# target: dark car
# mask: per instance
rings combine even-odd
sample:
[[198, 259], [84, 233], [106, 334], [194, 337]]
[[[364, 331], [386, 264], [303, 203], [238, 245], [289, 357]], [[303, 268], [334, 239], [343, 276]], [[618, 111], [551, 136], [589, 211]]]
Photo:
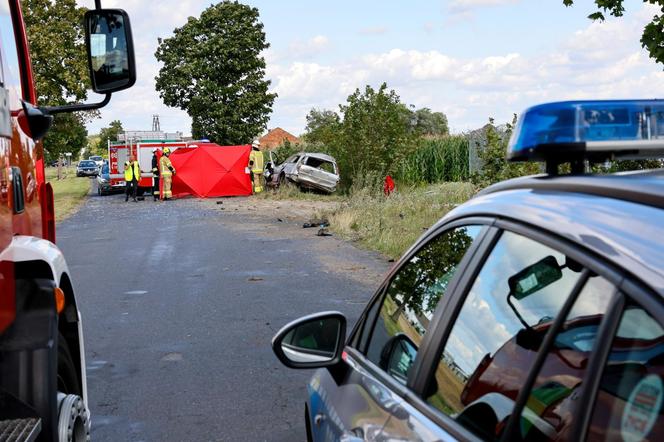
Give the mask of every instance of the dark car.
[[97, 176], [99, 169], [95, 162], [91, 160], [83, 160], [78, 163], [76, 170], [77, 177], [88, 176]]
[[120, 192], [125, 190], [125, 186], [124, 182], [117, 183], [113, 184], [111, 180], [109, 166], [108, 162], [104, 162], [100, 169], [99, 168], [100, 172], [97, 176], [97, 191], [98, 195], [102, 196], [111, 193], [116, 192]]
[[[395, 264], [346, 339], [346, 318], [339, 312], [313, 314], [288, 324], [273, 338], [273, 351], [284, 364], [293, 368], [318, 368], [307, 387], [308, 397], [304, 409], [308, 440], [492, 440], [515, 441], [566, 440], [664, 440], [664, 198], [664, 169], [616, 174], [593, 175], [585, 172], [588, 160], [596, 164], [613, 158], [664, 158], [664, 102], [656, 101], [559, 102], [529, 109], [521, 116], [510, 142], [509, 159], [546, 161], [547, 174], [510, 180], [491, 186], [441, 219]], [[574, 113], [563, 121], [555, 116]]]

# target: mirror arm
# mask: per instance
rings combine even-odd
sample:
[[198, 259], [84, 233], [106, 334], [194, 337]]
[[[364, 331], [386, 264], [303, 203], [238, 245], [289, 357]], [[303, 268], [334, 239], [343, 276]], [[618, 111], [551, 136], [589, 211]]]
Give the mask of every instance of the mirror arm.
[[95, 0], [95, 9], [98, 10], [102, 9], [101, 4], [101, 0]]
[[96, 103], [72, 104], [57, 106], [48, 106], [40, 107], [41, 110], [46, 113], [51, 114], [80, 111], [96, 110], [105, 106], [110, 102], [111, 97], [112, 93], [106, 93], [103, 101]]
[[518, 311], [518, 310], [511, 301], [511, 295], [512, 297], [511, 291], [507, 296], [506, 300], [508, 304], [511, 308], [519, 320], [524, 326], [527, 330], [532, 328], [531, 327], [523, 318]]

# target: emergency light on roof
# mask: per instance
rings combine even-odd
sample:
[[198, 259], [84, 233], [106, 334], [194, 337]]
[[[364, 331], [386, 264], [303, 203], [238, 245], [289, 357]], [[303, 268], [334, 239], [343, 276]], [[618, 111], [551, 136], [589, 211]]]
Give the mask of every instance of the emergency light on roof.
[[509, 142], [507, 158], [512, 161], [545, 161], [556, 166], [561, 163], [582, 161], [601, 162], [619, 157], [632, 159], [664, 157], [664, 100], [609, 100], [605, 101], [574, 101], [550, 103], [535, 106], [526, 110], [519, 119]]

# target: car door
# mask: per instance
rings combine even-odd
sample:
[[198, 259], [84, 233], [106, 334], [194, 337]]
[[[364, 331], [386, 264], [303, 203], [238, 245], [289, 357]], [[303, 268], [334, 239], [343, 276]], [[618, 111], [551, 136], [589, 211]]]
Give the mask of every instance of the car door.
[[[384, 428], [391, 416], [397, 416], [403, 420], [408, 419], [412, 410], [403, 398], [409, 394], [408, 381], [409, 374], [418, 357], [418, 350], [449, 286], [454, 283], [457, 269], [465, 267], [479, 240], [488, 228], [479, 222], [458, 223], [440, 233], [433, 235], [406, 255], [377, 294], [359, 322], [344, 352], [342, 364], [338, 367], [318, 370], [308, 385], [309, 401], [309, 424], [314, 440], [363, 440], [388, 440], [391, 433], [386, 434]], [[433, 438], [438, 435], [435, 431], [429, 434]]]
[[337, 172], [337, 168], [336, 163], [318, 157], [306, 155], [302, 160], [299, 170], [299, 177], [300, 181], [304, 181], [310, 183], [316, 187], [330, 191], [335, 190], [339, 179]]
[[[420, 394], [411, 401], [418, 410], [450, 433], [463, 435], [462, 431], [482, 440], [536, 441], [547, 440], [577, 440], [575, 426], [583, 425], [584, 419], [580, 415], [589, 408], [587, 396], [593, 392], [597, 370], [593, 370], [593, 363], [603, 351], [603, 331], [615, 315], [613, 311], [622, 296], [618, 286], [623, 277], [617, 270], [555, 239], [554, 235], [521, 228], [498, 232], [493, 246], [482, 251], [483, 261], [475, 275], [467, 275], [468, 282], [460, 282], [450, 297], [451, 308], [444, 312], [439, 326], [431, 335], [431, 343], [422, 366], [413, 390]], [[396, 416], [392, 416], [384, 429], [405, 425]], [[415, 438], [414, 430], [403, 430], [402, 438]]]

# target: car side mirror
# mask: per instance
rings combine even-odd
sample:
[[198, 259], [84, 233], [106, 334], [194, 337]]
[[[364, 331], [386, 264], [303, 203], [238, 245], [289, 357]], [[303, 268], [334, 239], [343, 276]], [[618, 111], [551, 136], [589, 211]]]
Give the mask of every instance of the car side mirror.
[[323, 312], [300, 318], [284, 326], [272, 339], [272, 349], [279, 360], [288, 367], [298, 369], [327, 367], [337, 364], [341, 359], [341, 355], [345, 341], [346, 325], [346, 319], [344, 315], [338, 312]]
[[130, 22], [127, 13], [120, 9], [96, 9], [85, 12], [85, 35], [89, 69], [93, 92], [108, 94], [131, 87], [136, 82], [136, 74], [133, 44]]
[[413, 364], [417, 355], [418, 347], [408, 336], [402, 333], [398, 333], [387, 341], [381, 352], [379, 366], [394, 378], [404, 385], [406, 385], [409, 371]]

